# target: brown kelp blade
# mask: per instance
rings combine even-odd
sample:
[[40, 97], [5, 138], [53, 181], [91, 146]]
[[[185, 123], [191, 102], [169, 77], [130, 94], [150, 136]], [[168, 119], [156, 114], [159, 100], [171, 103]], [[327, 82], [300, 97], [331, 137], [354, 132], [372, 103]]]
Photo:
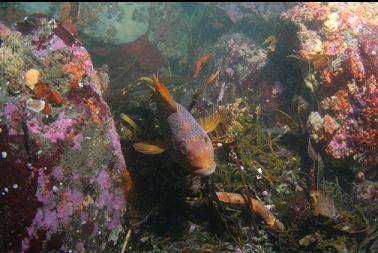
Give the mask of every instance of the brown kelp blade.
[[292, 132], [293, 133], [297, 135], [300, 133], [300, 127], [299, 125], [291, 116], [284, 112], [278, 109], [273, 109], [275, 110], [277, 114], [276, 114], [279, 121], [285, 124], [289, 127]]
[[308, 154], [312, 161], [313, 160], [314, 162], [318, 161], [318, 154], [314, 148], [311, 141], [310, 136], [309, 138], [308, 146], [307, 148]]
[[[263, 203], [256, 199], [251, 199], [251, 203], [253, 211], [264, 220], [264, 221], [269, 227], [282, 231], [286, 230], [285, 229], [284, 225], [277, 219], [274, 216], [271, 212], [267, 207], [265, 207]], [[248, 204], [243, 196], [239, 194], [234, 193], [222, 192], [216, 192], [216, 195], [219, 201], [225, 203], [237, 205], [244, 205]]]

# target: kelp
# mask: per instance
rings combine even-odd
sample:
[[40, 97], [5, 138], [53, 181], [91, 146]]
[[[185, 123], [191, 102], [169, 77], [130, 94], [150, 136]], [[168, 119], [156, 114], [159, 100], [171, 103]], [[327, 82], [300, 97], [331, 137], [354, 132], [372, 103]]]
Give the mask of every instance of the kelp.
[[275, 151], [281, 148], [281, 145], [277, 142], [281, 136], [274, 137], [273, 139], [270, 133], [266, 134], [262, 126], [258, 121], [254, 121], [251, 125], [251, 127], [245, 127], [239, 134], [236, 143], [236, 149], [241, 161], [242, 165], [248, 168], [261, 168], [263, 174], [270, 188], [274, 186], [282, 172], [286, 165], [286, 161], [278, 156]]
[[[236, 102], [237, 106], [228, 105], [229, 113], [228, 121], [233, 126], [232, 131], [225, 131], [225, 135], [234, 141], [227, 144], [228, 149], [227, 153], [228, 155], [227, 163], [222, 163], [217, 166], [217, 173], [210, 179], [215, 191], [220, 192], [238, 193], [245, 194], [247, 187], [257, 199], [261, 198], [262, 191], [269, 191], [276, 195], [281, 193], [275, 191], [275, 186], [280, 184], [282, 174], [285, 169], [297, 166], [290, 163], [294, 160], [279, 155], [276, 151], [283, 149], [279, 142], [282, 135], [278, 135], [274, 137], [261, 125], [259, 115], [252, 114], [249, 106], [240, 100]], [[224, 223], [229, 235], [236, 244], [246, 240], [246, 231], [252, 228], [248, 221], [248, 207], [231, 207], [217, 201], [213, 201], [220, 218]], [[259, 226], [258, 232], [261, 233], [261, 227]], [[244, 209], [244, 213], [239, 211]], [[243, 173], [241, 175], [240, 168]]]

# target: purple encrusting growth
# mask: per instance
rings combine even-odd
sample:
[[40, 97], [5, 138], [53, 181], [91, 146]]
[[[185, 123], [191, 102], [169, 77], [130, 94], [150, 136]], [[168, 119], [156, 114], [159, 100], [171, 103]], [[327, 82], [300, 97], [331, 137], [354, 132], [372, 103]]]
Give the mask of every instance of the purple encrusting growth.
[[[42, 167], [38, 172], [38, 180], [37, 178], [38, 186], [36, 196], [39, 201], [44, 204], [43, 207], [39, 208], [38, 209], [31, 225], [27, 229], [29, 237], [24, 240], [26, 243], [30, 239], [35, 238], [37, 230], [46, 230], [49, 234], [57, 232], [59, 227], [63, 225], [67, 225], [71, 222], [73, 214], [79, 211], [83, 201], [83, 196], [82, 192], [68, 188], [59, 195], [50, 190], [48, 186], [50, 182], [50, 176], [46, 176]], [[62, 178], [61, 170], [59, 166], [54, 168], [52, 175], [56, 178]]]
[[121, 215], [121, 212], [118, 210], [114, 210], [112, 215], [110, 215], [108, 216], [112, 218], [111, 219], [107, 219], [105, 223], [106, 228], [110, 230], [114, 228], [116, 226], [121, 223], [120, 219]]
[[58, 140], [63, 140], [65, 139], [67, 134], [71, 129], [71, 128], [74, 124], [75, 123], [73, 119], [64, 117], [64, 112], [62, 112], [59, 116], [58, 120], [56, 121], [50, 125], [46, 125], [43, 130], [44, 134], [44, 137], [48, 139], [53, 143], [57, 143]]
[[53, 50], [57, 50], [65, 48], [66, 46], [63, 40], [62, 40], [58, 37], [55, 35], [54, 35], [51, 40], [50, 43], [50, 49]]
[[11, 117], [11, 114], [16, 111], [17, 111], [17, 107], [13, 102], [11, 103], [7, 103], [4, 108], [4, 113], [6, 116], [8, 120], [9, 118], [7, 117]]
[[74, 145], [72, 148], [73, 150], [77, 150], [80, 149], [80, 146], [83, 140], [83, 135], [80, 133], [79, 133], [75, 135], [73, 139]]
[[56, 179], [60, 181], [63, 180], [63, 175], [64, 177], [63, 172], [61, 166], [57, 166], [53, 169], [52, 174]]
[[19, 124], [19, 120], [13, 115], [17, 115], [18, 113], [18, 102], [13, 100], [10, 101], [10, 102], [5, 105], [4, 109], [3, 114], [5, 117], [5, 119], [8, 123], [9, 129], [8, 133], [10, 136], [14, 136], [18, 134], [17, 129], [17, 128]]
[[123, 157], [121, 145], [119, 139], [119, 137], [114, 124], [114, 120], [112, 120], [110, 124], [109, 135], [111, 142], [115, 149], [114, 153], [115, 153], [118, 159], [120, 169], [121, 168], [126, 168], [126, 165], [124, 159], [119, 159]]
[[43, 58], [47, 56], [49, 52], [48, 51], [47, 49], [38, 49], [38, 47], [34, 46], [32, 46], [32, 51], [33, 55], [37, 58]]
[[30, 120], [27, 123], [28, 131], [29, 129], [30, 133], [35, 134], [39, 134], [41, 132], [41, 128], [38, 121], [35, 118]]
[[81, 207], [80, 206], [83, 200], [83, 194], [80, 192], [76, 190], [74, 190], [68, 189], [66, 193], [65, 194], [68, 202], [72, 202], [73, 203], [75, 208]]
[[104, 168], [100, 173], [97, 178], [97, 182], [101, 190], [99, 198], [97, 202], [97, 208], [106, 208], [104, 216], [107, 217], [111, 217], [110, 221], [107, 220], [105, 225], [109, 230], [120, 224], [121, 211], [125, 206], [125, 198], [123, 197], [121, 192], [109, 192], [110, 186], [110, 180], [108, 172]]
[[[0, 189], [13, 184], [17, 178], [19, 199], [12, 199], [11, 211], [0, 209], [0, 215], [8, 218], [6, 224], [0, 224], [2, 229], [13, 231], [16, 236], [7, 237], [5, 242], [0, 242], [0, 247], [5, 246], [5, 252], [18, 252], [22, 251], [45, 252], [50, 251], [95, 252], [109, 236], [113, 228], [121, 224], [126, 205], [123, 191], [120, 187], [119, 172], [126, 169], [119, 140], [109, 109], [98, 87], [107, 86], [97, 82], [103, 80], [97, 77], [88, 53], [72, 35], [51, 18], [38, 14], [15, 25], [15, 29], [20, 29], [22, 38], [27, 41], [21, 45], [33, 45], [24, 49], [29, 52], [25, 55], [28, 64], [19, 74], [23, 74], [30, 68], [39, 69], [46, 86], [60, 92], [67, 102], [60, 105], [51, 103], [52, 112], [48, 117], [43, 113], [36, 113], [24, 109], [25, 101], [35, 95], [30, 89], [23, 89], [18, 96], [5, 94], [0, 112], [3, 134], [0, 134], [0, 145], [7, 149], [8, 156], [5, 163], [0, 163], [0, 170], [12, 175], [0, 181]], [[67, 63], [83, 70], [84, 74], [74, 81], [88, 85], [76, 88], [72, 85], [74, 75], [65, 72]], [[46, 73], [51, 73], [58, 68], [67, 75], [59, 81], [55, 79], [50, 81]], [[94, 112], [87, 110], [89, 98], [100, 109]], [[62, 55], [64, 60], [54, 62], [54, 54], [57, 49]], [[53, 61], [51, 65], [42, 66], [39, 62]], [[92, 121], [97, 117], [101, 119], [100, 123]], [[9, 145], [2, 145], [11, 141]]]
[[81, 217], [80, 221], [81, 219], [81, 224], [86, 224], [89, 220], [89, 216], [87, 212], [82, 211], [81, 213]]
[[21, 243], [21, 250], [23, 251], [27, 251], [30, 247], [30, 240], [28, 238], [24, 238]]
[[85, 60], [84, 63], [84, 69], [86, 73], [86, 74], [90, 74], [93, 70], [93, 66], [90, 60]]
[[107, 191], [110, 187], [110, 181], [109, 174], [104, 168], [99, 174], [97, 178], [97, 181], [102, 191]]
[[80, 242], [76, 244], [75, 248], [76, 252], [81, 252], [82, 250], [83, 248], [84, 250], [84, 243]]

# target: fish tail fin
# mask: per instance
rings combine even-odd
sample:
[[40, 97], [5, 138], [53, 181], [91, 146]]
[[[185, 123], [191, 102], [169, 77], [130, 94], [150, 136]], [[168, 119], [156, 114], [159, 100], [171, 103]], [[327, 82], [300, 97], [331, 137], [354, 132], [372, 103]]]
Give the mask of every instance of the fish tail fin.
[[174, 111], [172, 112], [177, 112], [177, 107], [176, 103], [170, 94], [166, 86], [159, 81], [158, 77], [154, 74], [153, 75], [153, 86], [158, 94], [161, 96], [168, 106], [170, 110]]

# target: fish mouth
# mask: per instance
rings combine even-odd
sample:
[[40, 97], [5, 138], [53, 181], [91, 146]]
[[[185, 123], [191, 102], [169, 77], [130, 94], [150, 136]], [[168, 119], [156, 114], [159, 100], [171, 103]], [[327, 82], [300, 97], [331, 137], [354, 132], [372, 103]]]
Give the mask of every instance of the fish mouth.
[[195, 170], [194, 173], [201, 176], [208, 176], [215, 172], [216, 167], [216, 163], [214, 161], [208, 168], [200, 169]]

